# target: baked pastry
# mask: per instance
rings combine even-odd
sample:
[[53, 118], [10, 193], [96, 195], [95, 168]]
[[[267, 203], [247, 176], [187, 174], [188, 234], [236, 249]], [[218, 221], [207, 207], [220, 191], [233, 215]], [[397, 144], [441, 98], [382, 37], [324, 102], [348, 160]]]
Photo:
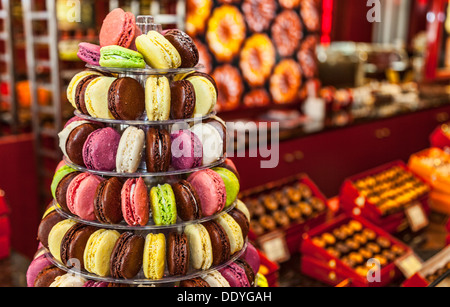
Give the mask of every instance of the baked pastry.
[[321, 248], [325, 248], [326, 244], [327, 245], [325, 241], [320, 237], [316, 237], [312, 238], [312, 240], [313, 244]]
[[316, 55], [315, 46], [311, 47], [304, 47], [303, 44], [302, 45], [298, 52], [297, 53], [297, 58], [302, 70], [304, 76], [308, 79], [314, 78], [317, 74], [318, 68], [317, 63], [317, 59]]
[[314, 196], [311, 200], [311, 205], [314, 210], [318, 212], [321, 212], [325, 210], [326, 206], [323, 200], [319, 198], [315, 197]]
[[321, 237], [326, 243], [328, 245], [334, 245], [336, 242], [336, 238], [330, 233], [323, 233]]
[[276, 66], [270, 79], [270, 92], [272, 96], [273, 100], [276, 104], [283, 104], [295, 102], [302, 82], [301, 71], [298, 63], [290, 58], [283, 60]]
[[292, 203], [297, 203], [301, 201], [302, 197], [301, 191], [294, 187], [290, 186], [285, 189], [285, 192], [289, 199]]
[[269, 195], [267, 195], [262, 198], [262, 201], [265, 207], [270, 211], [275, 211], [278, 209], [279, 205], [273, 196]]
[[244, 19], [241, 13], [235, 6], [229, 5], [224, 5], [214, 9], [214, 10], [210, 19], [209, 18], [206, 36], [206, 40], [211, 51], [219, 62], [229, 62], [239, 53], [246, 34], [246, 27]]
[[302, 216], [301, 209], [294, 205], [292, 205], [285, 209], [287, 214], [291, 220], [299, 220]]
[[241, 52], [239, 65], [241, 69], [244, 78], [251, 87], [256, 87], [263, 86], [270, 75], [275, 62], [275, 50], [269, 37], [265, 34], [254, 34], [246, 40]]
[[186, 7], [187, 7], [186, 24], [186, 32], [192, 37], [197, 36], [195, 35], [204, 33], [207, 20], [209, 18], [213, 2], [212, 0], [187, 0]]
[[282, 57], [287, 57], [292, 56], [299, 46], [299, 43], [303, 36], [302, 25], [300, 18], [296, 12], [292, 10], [283, 10], [275, 19], [272, 26], [271, 32], [271, 36], [274, 42], [278, 52]]
[[241, 101], [244, 89], [241, 76], [237, 68], [228, 64], [224, 65], [216, 68], [212, 75], [212, 76], [216, 82], [218, 90], [220, 94], [218, 97], [217, 106], [220, 111], [226, 111], [236, 109], [239, 105]]
[[302, 195], [303, 198], [308, 199], [312, 197], [312, 192], [310, 188], [306, 184], [302, 183], [298, 183], [296, 186], [300, 191]]
[[194, 42], [197, 47], [199, 54], [199, 64], [203, 66], [203, 67], [200, 71], [205, 73], [210, 74], [212, 70], [212, 58], [207, 48], [200, 40], [196, 39], [195, 38]]
[[279, 0], [280, 5], [284, 8], [288, 9], [292, 9], [298, 7], [301, 0]]
[[259, 236], [265, 233], [265, 230], [258, 221], [252, 220], [250, 223], [250, 228], [255, 235], [258, 236]]
[[276, 229], [276, 223], [273, 217], [268, 215], [263, 215], [259, 220], [259, 222], [263, 228], [269, 231]]
[[245, 106], [251, 108], [267, 106], [271, 101], [271, 99], [269, 95], [265, 89], [261, 88], [257, 89], [255, 89], [246, 94], [243, 100], [244, 107]]
[[275, 16], [277, 7], [275, 0], [244, 0], [242, 6], [242, 10], [250, 30], [254, 32], [261, 32], [266, 31], [269, 27], [271, 22]]
[[287, 214], [283, 211], [282, 211], [278, 210], [280, 211], [275, 211], [273, 214], [274, 220], [275, 218], [276, 223], [282, 227], [284, 227], [289, 226], [290, 222], [290, 220]]
[[304, 24], [308, 31], [314, 32], [319, 30], [320, 22], [320, 18], [317, 6], [315, 0], [302, 0], [300, 4], [300, 13], [302, 17]]

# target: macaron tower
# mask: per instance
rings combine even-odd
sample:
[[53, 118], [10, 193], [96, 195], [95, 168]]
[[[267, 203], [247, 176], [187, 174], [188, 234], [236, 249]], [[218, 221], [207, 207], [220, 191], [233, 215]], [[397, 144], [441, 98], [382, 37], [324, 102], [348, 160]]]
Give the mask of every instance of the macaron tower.
[[121, 9], [114, 9], [105, 19], [100, 33], [98, 45], [80, 43], [79, 58], [86, 62], [86, 69], [75, 75], [67, 90], [68, 100], [75, 109], [74, 116], [60, 133], [60, 145], [63, 158], [56, 171], [51, 187], [54, 200], [48, 207], [38, 230], [40, 252], [31, 265], [27, 277], [28, 286], [83, 287], [157, 286], [205, 287], [254, 286], [258, 269], [253, 258], [249, 266], [244, 257], [249, 244], [247, 238], [250, 216], [247, 207], [237, 199], [240, 187], [239, 174], [231, 160], [226, 157], [226, 124], [213, 113], [218, 94], [214, 78], [197, 71], [199, 58], [198, 51], [191, 38], [184, 32], [174, 29], [163, 32], [150, 16], [136, 16]]

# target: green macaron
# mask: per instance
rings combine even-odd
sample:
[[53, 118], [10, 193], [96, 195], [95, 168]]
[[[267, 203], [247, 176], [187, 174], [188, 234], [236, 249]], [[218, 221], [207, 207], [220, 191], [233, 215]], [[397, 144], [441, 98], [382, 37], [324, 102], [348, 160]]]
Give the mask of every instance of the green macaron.
[[125, 48], [118, 46], [105, 46], [100, 51], [101, 55], [100, 60], [100, 66], [104, 67], [119, 68], [145, 68], [146, 66], [143, 56], [138, 52]]
[[219, 167], [212, 169], [220, 175], [225, 185], [227, 197], [226, 198], [226, 203], [225, 207], [229, 207], [231, 205], [235, 202], [240, 191], [240, 183], [236, 175], [228, 169], [220, 167]]
[[176, 223], [177, 217], [176, 202], [174, 193], [170, 184], [156, 186], [151, 189], [150, 194], [151, 205], [154, 223], [159, 226], [172, 225]]
[[75, 172], [77, 171], [69, 166], [65, 165], [58, 169], [54, 175], [51, 185], [51, 191], [54, 199], [56, 199], [56, 190], [60, 181], [67, 175], [73, 172]]

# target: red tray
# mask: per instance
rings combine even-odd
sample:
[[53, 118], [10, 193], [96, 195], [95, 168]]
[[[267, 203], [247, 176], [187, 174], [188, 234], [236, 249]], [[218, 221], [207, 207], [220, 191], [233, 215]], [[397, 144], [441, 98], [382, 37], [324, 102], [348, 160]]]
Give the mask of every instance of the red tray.
[[[379, 173], [395, 166], [399, 166], [409, 171], [406, 164], [402, 161], [394, 161], [351, 177], [345, 180], [340, 192], [340, 200], [341, 208], [349, 214], [363, 217], [392, 234], [397, 232], [399, 228], [404, 222], [406, 217], [403, 211], [398, 212], [387, 216], [383, 216], [380, 210], [373, 204], [359, 194], [359, 192], [353, 183], [359, 180]], [[416, 200], [419, 201], [427, 215], [430, 210], [428, 203], [428, 194], [427, 194]], [[426, 184], [423, 180], [416, 176], [420, 180]]]
[[450, 148], [450, 138], [444, 133], [443, 129], [449, 129], [449, 124], [444, 124], [435, 129], [432, 133], [430, 137], [430, 142], [433, 147], [437, 147], [443, 149]]
[[258, 253], [260, 257], [261, 265], [262, 269], [260, 269], [260, 271], [262, 270], [268, 282], [270, 288], [271, 287], [278, 287], [279, 269], [279, 265], [276, 263], [269, 260], [264, 253], [258, 250]]
[[10, 253], [10, 240], [9, 236], [0, 236], [0, 259], [3, 259], [9, 257]]
[[[245, 204], [245, 199], [253, 198], [263, 194], [269, 193], [271, 191], [275, 191], [298, 181], [305, 184], [311, 189], [313, 196], [319, 198], [328, 206], [328, 200], [313, 181], [305, 174], [300, 174], [295, 176], [287, 178], [264, 185], [241, 193], [240, 199], [242, 199]], [[284, 234], [288, 249], [291, 255], [298, 252], [298, 247], [301, 243], [303, 234], [313, 228], [325, 222], [328, 218], [329, 210], [325, 210], [325, 211], [310, 219], [303, 223], [296, 223], [284, 228], [279, 228], [275, 231], [282, 231]], [[259, 238], [268, 235], [274, 231], [265, 233], [261, 236], [257, 236], [250, 230], [248, 237], [252, 241], [257, 242]]]
[[443, 266], [450, 261], [450, 246], [448, 246], [423, 264], [422, 269], [404, 282], [402, 285], [404, 287], [426, 287], [431, 286], [429, 282], [426, 278], [427, 275], [434, 272]]
[[[412, 250], [406, 245], [392, 237], [389, 233], [360, 217], [343, 214], [326, 223], [315, 228], [303, 236], [303, 241], [301, 245], [300, 250], [303, 256], [301, 260], [306, 259], [307, 264], [301, 263], [302, 273], [318, 279], [330, 285], [335, 286], [344, 280], [350, 278], [355, 286], [371, 286], [382, 287], [387, 285], [401, 276], [401, 273], [394, 263], [391, 263], [381, 269], [381, 283], [369, 283], [369, 281], [358, 274], [354, 270], [339, 259], [332, 256], [324, 249], [317, 246], [312, 242], [311, 238], [318, 236], [326, 232], [330, 232], [337, 227], [347, 223], [353, 219], [358, 221], [365, 227], [373, 230], [378, 236], [382, 236], [390, 239], [391, 243], [403, 247], [407, 253], [412, 253]], [[320, 263], [320, 266], [316, 266], [314, 269], [308, 269], [307, 266], [312, 263], [309, 258], [315, 259], [315, 263]], [[327, 277], [325, 281], [323, 276], [327, 276], [331, 272], [335, 272], [337, 278], [331, 279]], [[314, 275], [314, 271], [320, 272]]]

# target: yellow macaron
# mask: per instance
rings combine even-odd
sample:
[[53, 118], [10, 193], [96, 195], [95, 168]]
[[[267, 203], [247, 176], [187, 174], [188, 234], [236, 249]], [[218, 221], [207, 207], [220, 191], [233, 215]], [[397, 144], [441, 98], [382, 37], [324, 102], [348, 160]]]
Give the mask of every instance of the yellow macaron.
[[137, 37], [136, 40], [136, 46], [138, 51], [143, 55], [145, 60], [147, 64], [153, 68], [160, 69], [170, 69], [177, 68], [181, 66], [181, 56], [177, 50], [163, 35], [156, 31], [151, 31], [146, 35], [144, 34]]
[[153, 234], [151, 233], [146, 236], [143, 257], [143, 269], [145, 277], [149, 279], [155, 280], [163, 278], [165, 269], [166, 243], [164, 234]]
[[112, 84], [117, 78], [111, 77], [99, 77], [92, 80], [89, 84], [86, 89], [85, 98], [85, 102], [89, 115], [95, 118], [110, 119], [114, 119], [108, 107], [108, 98], [109, 90]]
[[215, 220], [220, 224], [227, 234], [230, 242], [230, 252], [232, 255], [239, 251], [243, 249], [244, 244], [244, 240], [241, 228], [237, 222], [228, 214], [224, 213]]
[[71, 80], [68, 86], [67, 91], [67, 98], [74, 108], [77, 109], [77, 107], [75, 103], [75, 100], [76, 90], [79, 83], [82, 79], [88, 76], [95, 75], [101, 75], [101, 73], [93, 71], [90, 71], [86, 70], [88, 71], [83, 71], [76, 74]]
[[77, 223], [73, 220], [68, 219], [60, 222], [54, 225], [50, 232], [48, 236], [48, 240], [49, 250], [51, 254], [54, 258], [60, 262], [61, 262], [61, 242], [64, 236], [69, 229]]
[[89, 272], [95, 274], [99, 276], [105, 277], [110, 275], [110, 260], [113, 249], [116, 243], [120, 236], [120, 233], [114, 230], [99, 229], [95, 232], [89, 237], [84, 253], [84, 257], [83, 257], [85, 269]]
[[151, 76], [146, 80], [145, 93], [145, 103], [147, 115], [149, 121], [161, 121], [168, 120], [170, 116], [171, 98], [170, 82], [167, 77], [163, 76]]
[[212, 83], [210, 79], [202, 75], [193, 74], [195, 75], [187, 77], [187, 80], [193, 84], [195, 92], [196, 98], [194, 113], [195, 116], [203, 116], [207, 115], [212, 112], [217, 103], [217, 92], [215, 84]]
[[207, 230], [203, 225], [199, 224], [193, 224], [187, 226], [184, 231], [187, 236], [189, 244], [190, 254], [190, 263], [194, 269], [199, 269], [206, 270], [210, 268], [212, 264], [213, 260], [213, 255], [211, 239]]

